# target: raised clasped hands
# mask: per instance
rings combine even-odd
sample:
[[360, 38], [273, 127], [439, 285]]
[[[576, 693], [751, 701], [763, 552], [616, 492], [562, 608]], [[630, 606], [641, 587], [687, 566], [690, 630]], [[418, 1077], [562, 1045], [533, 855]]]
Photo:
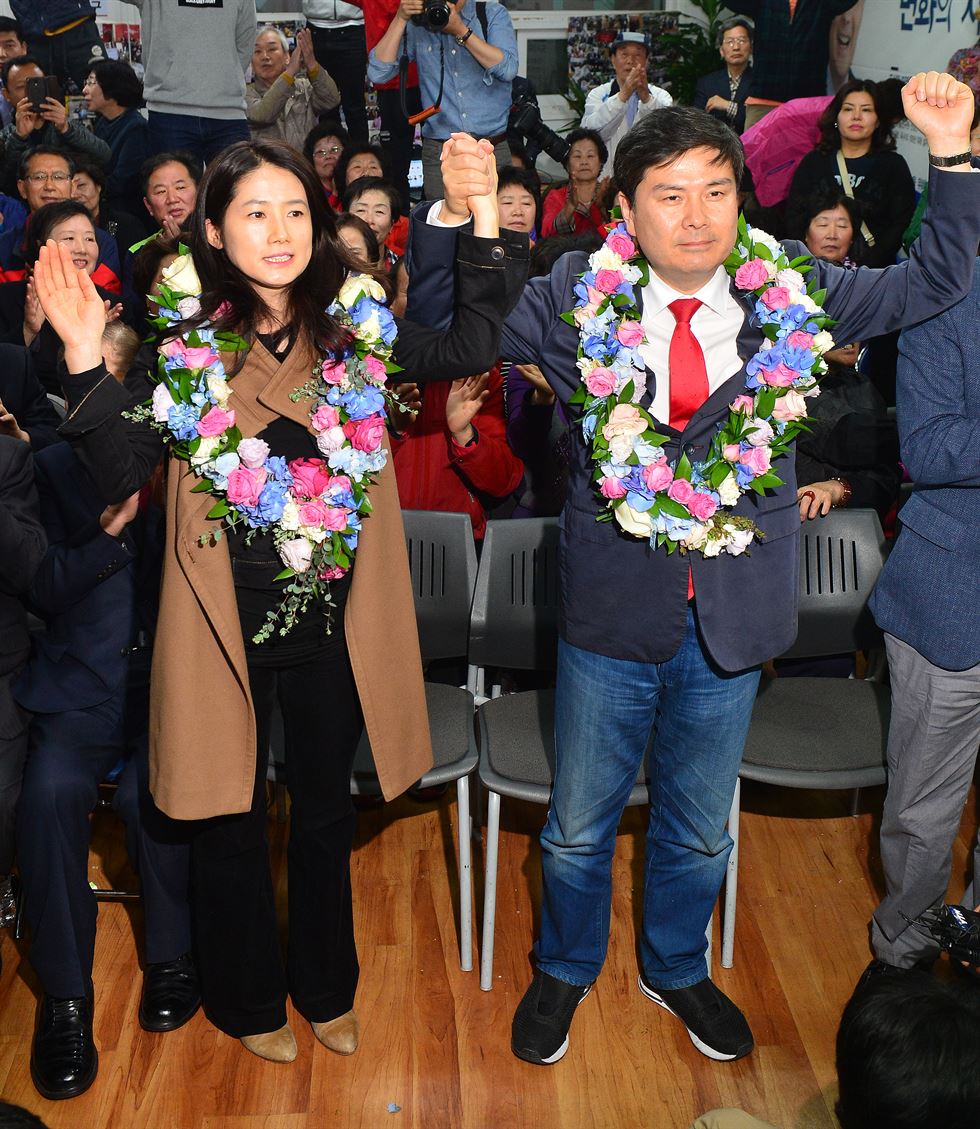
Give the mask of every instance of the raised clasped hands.
[[458, 221], [472, 214], [474, 219], [474, 233], [479, 236], [494, 238], [499, 234], [499, 221], [496, 197], [497, 175], [492, 143], [485, 139], [477, 140], [465, 133], [455, 133], [444, 143], [441, 155], [444, 192], [444, 220]]
[[97, 367], [102, 361], [101, 342], [107, 316], [106, 307], [86, 271], [74, 267], [69, 247], [49, 239], [40, 249], [33, 275], [34, 290], [45, 316], [65, 347], [65, 361], [69, 374], [76, 374]]
[[950, 156], [970, 151], [970, 128], [975, 105], [974, 96], [970, 88], [947, 73], [931, 71], [914, 74], [902, 89], [903, 104], [907, 117], [925, 136], [931, 153], [938, 156]]

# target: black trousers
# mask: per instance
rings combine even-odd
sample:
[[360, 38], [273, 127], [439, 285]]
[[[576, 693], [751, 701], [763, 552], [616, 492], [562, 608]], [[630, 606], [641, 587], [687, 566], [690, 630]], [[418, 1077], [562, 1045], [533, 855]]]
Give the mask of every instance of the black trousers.
[[368, 142], [368, 126], [365, 102], [365, 85], [367, 69], [367, 54], [364, 24], [331, 29], [309, 25], [315, 58], [334, 80], [339, 90], [345, 123], [352, 142], [363, 143]]
[[189, 825], [170, 820], [154, 806], [147, 787], [146, 698], [140, 695], [142, 728], [135, 739], [127, 736], [124, 693], [89, 709], [35, 715], [31, 725], [29, 749], [17, 814], [17, 855], [25, 897], [25, 912], [32, 934], [30, 960], [46, 993], [59, 998], [78, 998], [89, 991], [94, 953], [97, 905], [88, 881], [89, 816], [96, 804], [99, 784], [128, 750], [130, 755], [115, 796], [114, 807], [126, 822], [130, 860], [140, 875], [145, 913], [146, 960], [151, 964], [175, 959], [191, 949], [190, 911], [188, 900], [189, 862]]
[[[404, 215], [410, 211], [411, 203], [409, 196], [408, 177], [412, 157], [415, 129], [408, 121], [402, 110], [399, 88], [378, 90], [377, 95], [381, 121], [380, 141], [387, 156], [391, 181], [395, 184], [401, 194]], [[420, 93], [418, 87], [406, 89], [406, 102], [410, 115], [421, 111]]]
[[28, 725], [29, 715], [13, 699], [12, 686], [19, 676], [21, 668], [17, 668], [0, 676], [0, 879], [9, 874], [14, 862], [15, 814], [20, 793], [28, 740]]
[[[340, 625], [335, 642], [319, 659], [277, 669], [250, 664], [249, 680], [257, 721], [257, 766], [251, 811], [201, 822], [192, 847], [193, 899], [198, 958], [206, 1014], [219, 1029], [234, 1037], [276, 1030], [286, 1022], [286, 996], [311, 1021], [328, 1021], [352, 1009], [359, 971], [354, 937], [350, 879], [350, 858], [356, 819], [350, 793], [350, 774], [363, 720]], [[292, 806], [288, 858], [288, 937], [285, 966], [281, 952], [267, 836], [266, 776], [273, 709], [278, 700], [283, 722], [287, 779]]]

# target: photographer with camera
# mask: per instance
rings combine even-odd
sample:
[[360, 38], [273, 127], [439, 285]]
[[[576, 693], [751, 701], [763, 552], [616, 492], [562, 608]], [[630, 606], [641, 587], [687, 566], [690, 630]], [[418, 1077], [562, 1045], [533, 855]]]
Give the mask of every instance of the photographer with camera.
[[634, 124], [654, 110], [672, 105], [672, 99], [668, 91], [647, 82], [647, 69], [649, 48], [646, 36], [642, 33], [625, 31], [619, 33], [610, 48], [610, 57], [615, 76], [612, 81], [594, 88], [588, 93], [581, 123], [582, 128], [594, 130], [600, 134], [608, 150], [608, 157], [602, 169], [602, 176], [611, 176], [613, 164], [618, 143]]
[[422, 101], [425, 108], [414, 120], [422, 120], [423, 195], [429, 200], [443, 197], [439, 156], [443, 145], [452, 133], [465, 132], [492, 141], [497, 167], [511, 163], [506, 136], [512, 81], [517, 71], [517, 43], [509, 13], [501, 4], [464, 0], [402, 0], [385, 33], [369, 54], [368, 76], [372, 83], [387, 83], [412, 61], [417, 64]]

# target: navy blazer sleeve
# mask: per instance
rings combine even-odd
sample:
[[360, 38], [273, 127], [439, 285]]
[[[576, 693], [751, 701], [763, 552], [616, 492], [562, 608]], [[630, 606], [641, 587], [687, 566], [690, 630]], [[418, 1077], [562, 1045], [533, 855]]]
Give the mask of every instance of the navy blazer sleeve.
[[[836, 341], [842, 343], [862, 340], [908, 326], [938, 314], [964, 297], [970, 288], [980, 233], [980, 173], [931, 170], [929, 185], [929, 205], [923, 219], [922, 231], [906, 262], [881, 269], [847, 269], [819, 260], [815, 264], [820, 286], [827, 288], [825, 311], [838, 322], [831, 330]], [[980, 169], [980, 159], [973, 159], [974, 170]]]
[[15, 595], [26, 593], [45, 551], [46, 540], [39, 518], [31, 452], [27, 443], [9, 436], [0, 436], [0, 592]]
[[0, 399], [17, 420], [19, 426], [30, 435], [31, 448], [36, 451], [60, 441], [56, 431], [61, 421], [35, 373], [30, 352], [24, 345], [0, 344]]
[[[903, 460], [916, 486], [980, 486], [980, 371], [977, 360], [977, 329], [980, 324], [980, 259], [976, 259], [972, 292], [961, 302], [929, 322], [912, 327], [901, 335], [899, 349], [897, 413]], [[967, 401], [972, 396], [972, 410]]]

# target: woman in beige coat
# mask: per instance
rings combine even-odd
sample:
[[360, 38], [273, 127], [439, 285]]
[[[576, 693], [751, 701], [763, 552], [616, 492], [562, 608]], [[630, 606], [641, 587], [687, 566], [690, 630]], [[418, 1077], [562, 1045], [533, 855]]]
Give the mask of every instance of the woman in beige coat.
[[[409, 582], [393, 470], [386, 465], [370, 494], [374, 512], [365, 518], [355, 568], [329, 585], [335, 631], [324, 632], [325, 606], [310, 606], [289, 633], [258, 644], [252, 638], [282, 595], [281, 564], [269, 533], [247, 538], [235, 532], [202, 545], [214, 499], [188, 463], [170, 456], [167, 468], [168, 531], [152, 677], [151, 786], [157, 804], [173, 818], [200, 820], [192, 854], [196, 938], [205, 1010], [215, 1024], [264, 1058], [290, 1062], [297, 1050], [286, 1016], [287, 993], [326, 1047], [346, 1055], [357, 1046], [358, 1026], [353, 1006], [358, 970], [352, 920], [349, 859], [355, 823], [348, 782], [354, 751], [365, 723], [386, 795], [396, 794], [423, 773], [431, 762]], [[201, 284], [200, 309], [168, 332], [180, 335], [208, 318], [216, 328], [235, 328], [250, 344], [232, 380], [237, 425], [243, 436], [260, 438], [286, 460], [316, 455], [308, 401], [290, 399], [322, 359], [337, 356], [350, 337], [326, 311], [352, 266], [312, 169], [290, 148], [274, 143], [241, 142], [210, 164], [198, 193], [190, 243]], [[119, 414], [151, 393], [157, 357], [148, 350], [120, 388], [99, 359], [104, 307], [88, 281], [52, 243], [39, 261], [36, 283], [46, 315], [64, 342], [70, 412], [64, 431], [111, 502], [128, 496], [150, 476], [163, 447], [157, 430]], [[476, 234], [458, 236], [458, 314], [448, 334], [400, 321], [393, 359], [406, 371], [398, 379], [453, 378], [486, 368], [497, 354], [500, 324], [519, 293], [523, 272], [498, 239], [493, 166], [484, 143], [455, 141], [445, 165], [447, 192], [470, 201]], [[285, 966], [280, 953], [266, 837], [265, 780], [272, 709], [277, 699], [283, 717], [287, 776], [293, 805], [289, 851], [289, 939]]]

